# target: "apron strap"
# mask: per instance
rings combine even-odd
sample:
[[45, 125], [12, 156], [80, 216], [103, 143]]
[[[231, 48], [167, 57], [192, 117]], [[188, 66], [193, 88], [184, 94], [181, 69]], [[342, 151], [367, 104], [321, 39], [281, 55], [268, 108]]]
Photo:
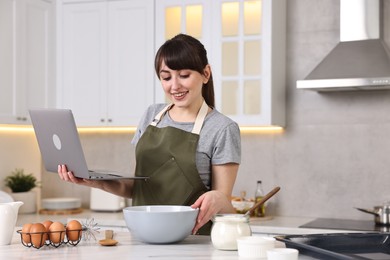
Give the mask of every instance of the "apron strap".
[[162, 109], [155, 117], [153, 121], [152, 121], [150, 125], [156, 126], [163, 116], [173, 105], [172, 103], [170, 104], [169, 104]]
[[[204, 120], [207, 115], [208, 110], [208, 106], [206, 102], [204, 100], [202, 104], [202, 105], [197, 115], [192, 132], [192, 133], [200, 135], [199, 134], [203, 125]], [[158, 123], [166, 112], [173, 106], [173, 104], [169, 104], [163, 108], [155, 117], [153, 121], [152, 121], [150, 125], [157, 126]]]
[[196, 118], [192, 132], [192, 133], [200, 135], [199, 134], [203, 125], [203, 123], [208, 111], [208, 106], [204, 100], [203, 103], [200, 109]]

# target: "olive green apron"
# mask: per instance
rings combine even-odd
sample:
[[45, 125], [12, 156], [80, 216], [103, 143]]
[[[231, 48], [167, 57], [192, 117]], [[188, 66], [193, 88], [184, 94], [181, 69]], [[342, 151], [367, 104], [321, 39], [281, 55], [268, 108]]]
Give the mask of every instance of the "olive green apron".
[[[136, 148], [136, 165], [135, 176], [146, 176], [151, 178], [144, 181], [138, 181], [134, 182], [132, 202], [134, 206], [143, 205], [185, 205], [190, 206], [204, 193], [208, 190], [201, 180], [196, 165], [196, 152], [199, 138], [199, 134], [208, 110], [208, 105], [204, 102], [197, 116], [193, 129], [191, 133], [177, 128], [171, 127], [158, 128], [156, 126], [164, 115], [173, 105], [168, 105], [156, 116], [152, 123], [148, 126], [138, 142]], [[211, 221], [199, 230], [199, 234], [210, 234]]]

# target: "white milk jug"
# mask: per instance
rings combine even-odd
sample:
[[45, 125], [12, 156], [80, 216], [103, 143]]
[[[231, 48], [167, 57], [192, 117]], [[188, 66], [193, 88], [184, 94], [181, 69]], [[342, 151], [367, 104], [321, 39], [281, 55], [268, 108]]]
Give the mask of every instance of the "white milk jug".
[[15, 202], [1, 203], [0, 204], [0, 245], [9, 245], [11, 242], [13, 236], [14, 230], [16, 223], [19, 209], [24, 203], [20, 201]]

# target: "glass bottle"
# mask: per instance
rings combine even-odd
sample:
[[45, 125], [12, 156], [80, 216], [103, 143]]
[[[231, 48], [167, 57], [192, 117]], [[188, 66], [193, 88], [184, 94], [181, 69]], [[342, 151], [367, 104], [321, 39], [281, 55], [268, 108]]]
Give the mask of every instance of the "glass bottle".
[[[255, 203], [256, 203], [261, 200], [264, 196], [263, 188], [262, 185], [262, 181], [258, 179], [255, 194]], [[255, 217], [264, 217], [265, 215], [265, 204], [264, 204], [256, 209], [255, 210], [255, 214], [254, 212]]]

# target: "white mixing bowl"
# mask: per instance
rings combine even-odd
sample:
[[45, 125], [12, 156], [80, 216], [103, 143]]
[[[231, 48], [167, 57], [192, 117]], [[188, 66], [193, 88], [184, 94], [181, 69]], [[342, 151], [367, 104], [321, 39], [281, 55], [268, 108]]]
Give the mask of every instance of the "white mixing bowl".
[[190, 234], [196, 222], [196, 218], [198, 213], [198, 209], [194, 209], [188, 206], [159, 206], [139, 206], [127, 207], [123, 209], [123, 212], [126, 224], [132, 236], [144, 242], [154, 244], [163, 244], [180, 242]]

